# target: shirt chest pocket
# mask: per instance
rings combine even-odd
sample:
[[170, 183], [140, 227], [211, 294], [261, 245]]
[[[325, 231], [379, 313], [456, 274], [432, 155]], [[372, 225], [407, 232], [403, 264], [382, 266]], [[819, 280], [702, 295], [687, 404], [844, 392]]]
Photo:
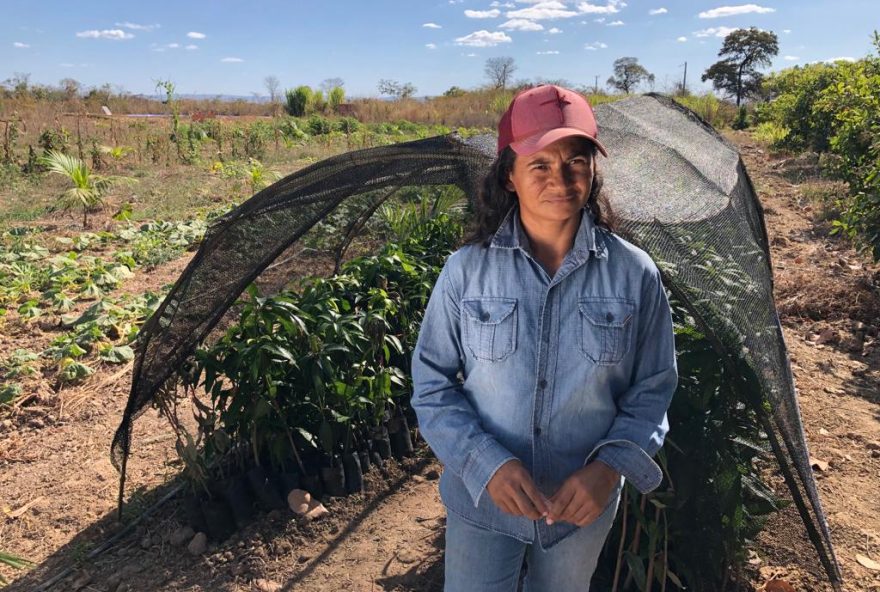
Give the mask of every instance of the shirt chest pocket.
[[493, 362], [502, 360], [514, 352], [516, 348], [517, 318], [517, 300], [512, 298], [498, 297], [480, 297], [462, 299], [463, 341], [469, 351], [476, 359]]
[[613, 365], [619, 363], [631, 348], [632, 337], [633, 317], [635, 306], [633, 302], [622, 298], [606, 297], [587, 297], [579, 299], [578, 304], [580, 315], [580, 347], [583, 355], [598, 365]]

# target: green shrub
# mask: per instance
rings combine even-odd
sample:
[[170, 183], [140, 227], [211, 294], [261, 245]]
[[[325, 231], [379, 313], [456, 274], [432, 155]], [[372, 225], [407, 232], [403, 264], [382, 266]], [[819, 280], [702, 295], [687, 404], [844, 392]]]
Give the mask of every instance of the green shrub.
[[345, 92], [343, 88], [339, 86], [336, 86], [331, 89], [328, 96], [328, 101], [329, 105], [333, 112], [337, 112], [340, 104], [344, 103], [345, 97]]
[[758, 124], [752, 133], [753, 137], [768, 144], [772, 147], [777, 148], [782, 147], [789, 133], [789, 130], [773, 122], [768, 121]]
[[307, 108], [311, 99], [312, 94], [312, 90], [309, 86], [304, 85], [291, 89], [286, 89], [285, 94], [286, 100], [285, 109], [288, 114], [297, 117], [301, 117], [305, 116]]
[[319, 115], [315, 114], [310, 117], [307, 122], [308, 133], [314, 136], [330, 134], [333, 128], [329, 120]]
[[342, 132], [347, 134], [357, 132], [361, 127], [360, 123], [355, 117], [345, 116], [336, 121], [333, 127], [334, 131]]

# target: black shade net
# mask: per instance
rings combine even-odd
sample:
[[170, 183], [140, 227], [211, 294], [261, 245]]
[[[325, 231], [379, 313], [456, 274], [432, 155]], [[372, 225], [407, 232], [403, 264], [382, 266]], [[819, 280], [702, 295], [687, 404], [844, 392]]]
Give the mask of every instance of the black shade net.
[[[601, 105], [595, 109], [603, 143], [610, 156], [600, 162], [613, 209], [620, 219], [619, 234], [647, 252], [661, 269], [666, 287], [683, 303], [724, 360], [741, 380], [740, 390], [746, 402], [756, 410], [807, 531], [834, 589], [840, 589], [841, 575], [813, 477], [785, 343], [774, 303], [768, 244], [761, 206], [737, 149], [691, 111], [660, 95], [649, 94]], [[140, 328], [130, 396], [112, 444], [111, 461], [121, 471], [120, 500], [124, 486], [126, 460], [130, 451], [133, 421], [173, 377], [246, 288], [287, 249], [343, 202], [361, 205], [347, 210], [353, 224], [371, 214], [379, 203], [399, 189], [408, 186], [455, 185], [473, 199], [495, 155], [495, 136], [483, 135], [464, 140], [454, 134], [393, 145], [355, 151], [330, 158], [287, 176], [212, 223], [199, 249], [154, 315]]]

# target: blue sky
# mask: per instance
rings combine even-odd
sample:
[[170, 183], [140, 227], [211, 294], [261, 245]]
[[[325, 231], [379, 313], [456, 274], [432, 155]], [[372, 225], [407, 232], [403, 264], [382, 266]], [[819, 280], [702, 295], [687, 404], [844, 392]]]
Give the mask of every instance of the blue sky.
[[726, 30], [754, 26], [777, 33], [781, 50], [771, 69], [835, 58], [858, 58], [871, 52], [871, 28], [879, 28], [877, 0], [730, 1], [622, 0], [461, 0], [344, 2], [257, 0], [248, 3], [217, 0], [88, 1], [75, 3], [46, 0], [39, 2], [2, 1], [3, 18], [0, 22], [0, 81], [19, 73], [30, 73], [32, 82], [54, 84], [63, 78], [75, 78], [88, 87], [107, 83], [130, 92], [155, 94], [155, 80], [173, 79], [179, 93], [250, 95], [266, 93], [263, 81], [268, 74], [278, 77], [283, 88], [304, 84], [316, 86], [325, 78], [341, 77], [350, 96], [378, 96], [377, 81], [384, 78], [415, 84], [419, 95], [437, 95], [454, 85], [471, 89], [486, 82], [483, 70], [487, 57], [512, 56], [518, 68], [513, 78], [565, 79], [577, 85], [605, 84], [616, 58], [634, 55], [656, 78], [655, 91], [669, 89], [682, 75], [682, 64], [687, 60], [689, 87], [698, 91], [708, 88], [698, 77], [716, 58]]

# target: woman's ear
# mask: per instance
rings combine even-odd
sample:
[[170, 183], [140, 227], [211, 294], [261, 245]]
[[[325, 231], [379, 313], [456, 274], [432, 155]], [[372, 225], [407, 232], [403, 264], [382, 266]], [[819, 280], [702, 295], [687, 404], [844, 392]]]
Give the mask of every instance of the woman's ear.
[[511, 193], [515, 193], [516, 191], [515, 187], [511, 179], [510, 180], [510, 175], [508, 175], [505, 185], [505, 189]]

